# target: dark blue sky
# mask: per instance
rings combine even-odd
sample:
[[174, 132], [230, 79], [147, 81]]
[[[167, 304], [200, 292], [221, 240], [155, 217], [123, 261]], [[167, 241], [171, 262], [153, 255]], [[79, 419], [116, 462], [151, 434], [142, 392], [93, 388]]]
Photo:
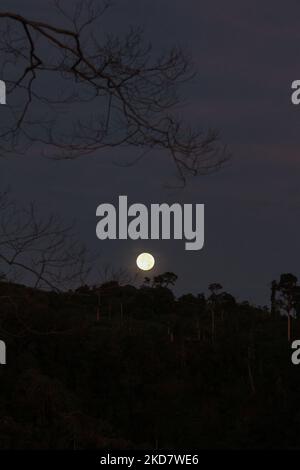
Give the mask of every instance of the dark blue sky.
[[[124, 168], [113, 164], [130, 158], [130, 153], [117, 150], [99, 153], [95, 157], [63, 162], [48, 161], [36, 155], [0, 161], [1, 186], [10, 184], [18, 200], [26, 201], [35, 200], [42, 212], [57, 211], [68, 221], [76, 217], [80, 237], [92, 251], [100, 252], [99, 268], [108, 263], [116, 268], [125, 267], [135, 274], [135, 257], [142, 250], [154, 252], [157, 262], [155, 274], [164, 270], [173, 271], [179, 276], [177, 292], [201, 292], [206, 290], [208, 283], [217, 281], [239, 298], [264, 303], [269, 302], [269, 285], [271, 280], [288, 271], [300, 276], [299, 261], [300, 171], [299, 150], [300, 108], [291, 105], [290, 98], [292, 81], [300, 78], [300, 3], [296, 1], [285, 3], [277, 1], [164, 0], [117, 0], [105, 22], [105, 27], [121, 32], [131, 25], [144, 25], [146, 35], [158, 49], [167, 45], [181, 44], [190, 50], [199, 74], [186, 89], [182, 115], [196, 125], [219, 128], [233, 156], [228, 165], [220, 172], [211, 176], [194, 178], [185, 189], [167, 189], [166, 185], [176, 181], [174, 166], [167, 155], [153, 153], [134, 167]], [[186, 252], [182, 241], [101, 242], [95, 237], [96, 207], [102, 202], [116, 201], [118, 194], [127, 194], [131, 202], [181, 202], [204, 203], [206, 207], [205, 248], [199, 252]], [[47, 2], [11, 0], [1, 0], [1, 9], [13, 10], [35, 18], [51, 19], [51, 4]]]

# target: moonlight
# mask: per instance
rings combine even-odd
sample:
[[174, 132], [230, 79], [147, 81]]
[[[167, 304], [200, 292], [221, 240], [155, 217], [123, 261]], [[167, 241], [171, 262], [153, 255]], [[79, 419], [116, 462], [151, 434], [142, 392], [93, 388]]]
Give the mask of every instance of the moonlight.
[[137, 258], [136, 263], [139, 269], [144, 270], [142, 271], [147, 271], [152, 269], [155, 263], [154, 257], [151, 254], [147, 253], [141, 253]]

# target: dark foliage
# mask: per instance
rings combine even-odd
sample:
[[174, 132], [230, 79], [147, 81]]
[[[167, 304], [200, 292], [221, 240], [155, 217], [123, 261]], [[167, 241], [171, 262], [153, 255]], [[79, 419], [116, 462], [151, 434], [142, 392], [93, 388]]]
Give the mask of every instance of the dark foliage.
[[[286, 338], [286, 318], [246, 303], [238, 304], [230, 294], [215, 291], [213, 299], [188, 294], [176, 299], [164, 282], [144, 285], [139, 289], [129, 285], [121, 287], [117, 282], [107, 283], [99, 289], [84, 286], [76, 291], [62, 294], [39, 291], [3, 281], [0, 285], [0, 338], [6, 342], [8, 365], [0, 367], [0, 448], [139, 448], [146, 447], [199, 448], [300, 447], [300, 437], [298, 431], [300, 416], [298, 405], [300, 390], [300, 373], [291, 363], [291, 350]], [[294, 338], [300, 337], [299, 319], [291, 318]]]

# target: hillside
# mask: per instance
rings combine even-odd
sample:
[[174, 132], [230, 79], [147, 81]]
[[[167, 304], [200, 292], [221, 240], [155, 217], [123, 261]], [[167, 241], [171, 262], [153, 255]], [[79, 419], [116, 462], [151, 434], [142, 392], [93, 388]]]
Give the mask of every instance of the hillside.
[[[195, 296], [188, 294], [176, 300], [171, 290], [162, 284], [153, 286], [149, 283], [139, 288], [131, 286], [119, 286], [117, 282], [108, 283], [97, 289], [85, 286], [76, 291], [61, 294], [41, 291], [2, 281], [0, 285], [0, 338], [7, 344], [7, 365], [0, 366], [0, 448], [156, 448], [199, 448], [300, 447], [300, 436], [298, 430], [300, 415], [297, 405], [300, 391], [300, 369], [291, 364], [291, 349], [286, 336], [287, 318], [245, 303], [239, 304], [230, 294], [222, 293], [221, 301], [212, 304], [203, 295]], [[300, 320], [292, 320], [293, 338], [300, 338]]]

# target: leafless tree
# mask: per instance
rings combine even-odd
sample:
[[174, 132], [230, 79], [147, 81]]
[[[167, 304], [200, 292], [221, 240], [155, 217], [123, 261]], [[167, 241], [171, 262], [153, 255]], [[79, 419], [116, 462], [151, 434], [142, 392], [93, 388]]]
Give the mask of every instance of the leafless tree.
[[131, 29], [123, 36], [104, 32], [103, 16], [110, 5], [109, 1], [80, 0], [69, 13], [58, 0], [54, 5], [59, 14], [54, 24], [37, 20], [12, 12], [0, 11], [0, 55], [2, 62], [0, 72], [7, 85], [7, 99], [10, 110], [8, 121], [0, 129], [0, 154], [5, 155], [18, 151], [23, 152], [34, 144], [49, 156], [56, 158], [73, 158], [84, 155], [94, 154], [101, 149], [131, 146], [137, 150], [137, 159], [153, 149], [168, 151], [173, 159], [183, 183], [189, 175], [206, 174], [220, 167], [228, 158], [227, 150], [219, 141], [218, 131], [193, 129], [178, 116], [178, 105], [182, 102], [178, 92], [181, 84], [194, 76], [190, 59], [179, 47], [157, 55], [145, 41], [141, 29]]
[[111, 264], [106, 264], [98, 273], [100, 281], [100, 285], [102, 284], [115, 283], [120, 286], [128, 284], [134, 284], [137, 276], [132, 274], [125, 268], [114, 268]]
[[18, 281], [25, 279], [26, 283], [37, 288], [45, 288], [58, 291], [76, 286], [84, 281], [90, 269], [85, 248], [74, 236], [72, 226], [64, 226], [57, 215], [51, 215], [45, 218], [39, 216], [33, 204], [28, 209], [18, 208], [7, 192], [0, 195], [0, 269], [3, 279]]

